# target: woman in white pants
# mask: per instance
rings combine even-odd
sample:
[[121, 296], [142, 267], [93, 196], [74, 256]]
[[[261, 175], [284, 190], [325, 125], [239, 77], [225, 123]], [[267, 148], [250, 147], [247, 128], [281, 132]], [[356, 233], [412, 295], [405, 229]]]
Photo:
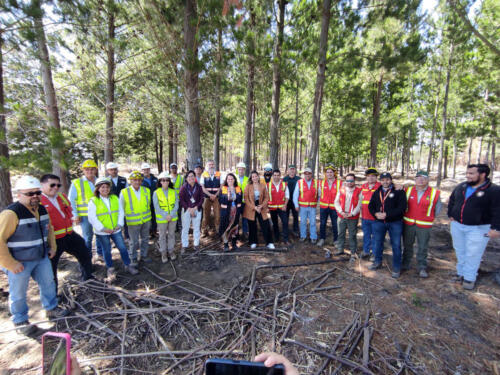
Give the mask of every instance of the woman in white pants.
[[185, 179], [186, 183], [181, 188], [179, 194], [179, 204], [181, 208], [182, 228], [182, 233], [181, 238], [182, 244], [181, 255], [183, 255], [189, 244], [189, 229], [192, 223], [193, 227], [193, 235], [194, 249], [197, 250], [199, 246], [200, 238], [200, 229], [202, 212], [202, 208], [204, 197], [201, 185], [196, 181], [196, 177], [194, 171], [190, 170], [186, 175]]

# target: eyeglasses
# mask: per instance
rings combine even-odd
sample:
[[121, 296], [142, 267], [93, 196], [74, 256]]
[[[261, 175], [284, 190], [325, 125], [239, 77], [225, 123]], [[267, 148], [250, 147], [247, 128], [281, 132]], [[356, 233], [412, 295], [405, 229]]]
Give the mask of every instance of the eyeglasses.
[[59, 183], [53, 183], [49, 185], [51, 189], [52, 188], [53, 188], [57, 186], [59, 188], [63, 185]]
[[36, 195], [36, 196], [40, 196], [42, 193], [42, 191], [33, 191], [35, 192], [21, 193], [24, 195], [30, 197], [32, 197]]
[[346, 180], [346, 182], [351, 183], [355, 182], [355, 180]]

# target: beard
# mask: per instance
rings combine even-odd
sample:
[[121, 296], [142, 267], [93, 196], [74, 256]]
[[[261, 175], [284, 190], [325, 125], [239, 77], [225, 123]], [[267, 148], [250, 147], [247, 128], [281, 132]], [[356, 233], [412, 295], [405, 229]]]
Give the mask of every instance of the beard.
[[33, 198], [31, 199], [30, 200], [30, 206], [35, 208], [39, 206], [40, 200], [39, 198]]
[[473, 186], [479, 183], [480, 180], [479, 177], [477, 179], [469, 181], [467, 181], [467, 183], [469, 186]]

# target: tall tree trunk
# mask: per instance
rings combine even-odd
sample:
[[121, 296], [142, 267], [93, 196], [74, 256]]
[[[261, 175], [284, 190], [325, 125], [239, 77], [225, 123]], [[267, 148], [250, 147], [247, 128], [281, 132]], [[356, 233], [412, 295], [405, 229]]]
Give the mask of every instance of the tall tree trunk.
[[[257, 162], [257, 151], [256, 132], [255, 119], [256, 113], [255, 104], [256, 103], [252, 102], [251, 113], [250, 117], [251, 137], [251, 143], [253, 146], [253, 170], [257, 170], [258, 169]], [[247, 168], [248, 169], [249, 168], [249, 164], [248, 163]], [[247, 175], [249, 175], [249, 172], [247, 172]]]
[[294, 146], [293, 163], [296, 167], [297, 163], [297, 150], [298, 146], [297, 141], [298, 132], [299, 112], [299, 81], [297, 76], [296, 85], [295, 106], [295, 119], [294, 140]]
[[113, 161], [114, 157], [114, 107], [115, 85], [115, 67], [116, 69], [114, 45], [115, 33], [115, 17], [114, 0], [108, 0], [108, 29], [107, 52], [107, 74], [106, 97], [106, 122], [105, 143], [104, 158], [106, 163]]
[[443, 102], [443, 123], [441, 131], [440, 142], [440, 149], [438, 163], [437, 188], [439, 188], [441, 184], [442, 176], [442, 170], [444, 151], [445, 142], [446, 136], [447, 114], [447, 109], [450, 81], [453, 55], [454, 45], [452, 41], [450, 48], [448, 62], [446, 78], [445, 90], [445, 94]]
[[174, 126], [173, 122], [171, 118], [168, 118], [168, 162], [169, 164], [173, 162], [174, 158]]
[[197, 11], [197, 0], [185, 0], [184, 35], [184, 92], [186, 124], [186, 147], [188, 164], [186, 168], [192, 169], [196, 163], [202, 163], [202, 159], [200, 134], [200, 125], [198, 81], [198, 48], [196, 35], [197, 31], [198, 18]]
[[[172, 162], [177, 163], [178, 163], [178, 134], [179, 136], [177, 124], [174, 122], [173, 123], [173, 157]], [[190, 169], [186, 163], [186, 167], [188, 171]], [[202, 162], [200, 159], [200, 164], [202, 164]]]
[[300, 145], [299, 154], [299, 161], [298, 159], [299, 165], [299, 169], [302, 170], [303, 154], [303, 139], [302, 141], [303, 127], [301, 122], [300, 128], [300, 132], [299, 141]]
[[[247, 87], [246, 110], [245, 135], [244, 158], [244, 162], [246, 165], [246, 174], [249, 175], [251, 170], [252, 154], [252, 141], [255, 143], [255, 132], [252, 126], [252, 117], [254, 113], [254, 91], [255, 69], [255, 59], [252, 53], [248, 53], [248, 70]], [[253, 30], [255, 23], [255, 13], [252, 8], [250, 11], [250, 29]], [[251, 40], [252, 45], [249, 49], [253, 52], [254, 50], [253, 45], [255, 41]], [[255, 163], [255, 144], [254, 146], [254, 168], [256, 168]]]
[[456, 174], [457, 154], [457, 131], [458, 123], [456, 120], [455, 122], [454, 134], [453, 139], [453, 167], [452, 178], [454, 179], [456, 178]]
[[319, 144], [320, 123], [323, 94], [323, 89], [325, 80], [326, 60], [326, 54], [328, 43], [328, 38], [329, 22], [331, 15], [331, 0], [323, 0], [323, 4], [321, 24], [321, 28], [319, 46], [319, 55], [317, 69], [316, 85], [315, 89], [314, 100], [313, 117], [311, 122], [310, 147], [308, 157], [308, 165], [312, 170], [314, 175], [316, 165], [316, 161], [318, 156]]
[[380, 77], [377, 83], [377, 87], [376, 92], [374, 98], [373, 111], [373, 115], [371, 131], [370, 148], [370, 162], [373, 168], [377, 163], [377, 152], [379, 133], [380, 112], [380, 108], [382, 89], [384, 72], [383, 71], [380, 73]]
[[449, 178], [448, 177], [448, 155], [449, 147], [447, 144], [445, 148], [444, 160], [443, 175], [443, 179]]
[[417, 165], [417, 171], [420, 170], [421, 162], [423, 147], [423, 135], [420, 140], [418, 156]]
[[473, 140], [474, 138], [471, 136], [469, 139], [468, 155], [467, 164], [468, 165], [472, 164], [471, 163], [472, 150]]
[[216, 112], [214, 130], [214, 141], [213, 150], [215, 166], [216, 170], [220, 170], [219, 160], [220, 154], [220, 131], [221, 109], [221, 101], [220, 99], [222, 94], [221, 92], [222, 70], [222, 26], [219, 26], [218, 31], [217, 68], [216, 85], [215, 104], [216, 108]]
[[7, 139], [6, 117], [4, 92], [3, 75], [3, 31], [0, 27], [0, 211], [1, 211], [12, 202], [12, 195], [10, 179], [9, 164], [9, 153]]
[[40, 12], [36, 11], [33, 19], [35, 28], [36, 40], [38, 47], [38, 55], [41, 65], [41, 73], [47, 114], [53, 137], [54, 140], [51, 145], [52, 149], [52, 172], [56, 175], [60, 176], [62, 185], [62, 191], [68, 192], [68, 176], [67, 172], [61, 163], [63, 159], [63, 149], [64, 143], [61, 129], [56, 96], [52, 76], [50, 60], [42, 18], [42, 11], [40, 7]]
[[491, 134], [492, 139], [491, 158], [491, 167], [492, 171], [495, 171], [497, 166], [496, 163], [496, 145], [498, 141], [498, 137], [496, 131], [496, 115], [493, 119], [492, 130], [492, 136]]
[[477, 154], [476, 163], [481, 163], [481, 158], [482, 150], [483, 140], [484, 136], [481, 136], [479, 142], [478, 152]]
[[269, 159], [274, 168], [279, 168], [278, 158], [280, 138], [279, 137], [279, 126], [280, 116], [279, 112], [280, 102], [281, 72], [281, 53], [283, 41], [284, 17], [286, 1], [284, 0], [278, 0], [277, 19], [277, 27], [273, 50], [273, 69], [272, 92], [271, 110], [270, 141], [270, 155]]
[[442, 71], [440, 66], [438, 78], [436, 82], [437, 85], [435, 101], [433, 121], [433, 126], [431, 134], [431, 138], [429, 146], [429, 151], [427, 165], [427, 170], [430, 174], [431, 169], [431, 165], [433, 157], [433, 153], [437, 126], [438, 113], [439, 109], [439, 102], [441, 83], [441, 73]]
[[[163, 170], [163, 165], [161, 152], [160, 147], [161, 149], [161, 141], [162, 143], [161, 134], [162, 131], [161, 126], [161, 122], [160, 125], [156, 124], [154, 126], [154, 138], [155, 148], [156, 162], [158, 170], [158, 173], [161, 173]], [[160, 132], [158, 132], [158, 127], [160, 127]]]

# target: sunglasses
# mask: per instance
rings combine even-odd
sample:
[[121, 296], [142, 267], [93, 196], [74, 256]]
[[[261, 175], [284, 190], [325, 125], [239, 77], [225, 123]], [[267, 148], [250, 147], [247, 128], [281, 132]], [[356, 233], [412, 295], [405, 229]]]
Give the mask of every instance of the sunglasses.
[[346, 180], [346, 182], [351, 183], [355, 182], [355, 180]]
[[23, 193], [22, 194], [29, 197], [32, 197], [36, 195], [36, 196], [40, 196], [42, 193], [42, 191], [33, 191], [35, 192]]
[[53, 188], [57, 186], [59, 188], [63, 185], [60, 183], [53, 183], [49, 185], [51, 189], [52, 188]]
[[162, 182], [169, 182], [169, 180], [167, 179], [161, 179], [159, 180], [160, 184]]

